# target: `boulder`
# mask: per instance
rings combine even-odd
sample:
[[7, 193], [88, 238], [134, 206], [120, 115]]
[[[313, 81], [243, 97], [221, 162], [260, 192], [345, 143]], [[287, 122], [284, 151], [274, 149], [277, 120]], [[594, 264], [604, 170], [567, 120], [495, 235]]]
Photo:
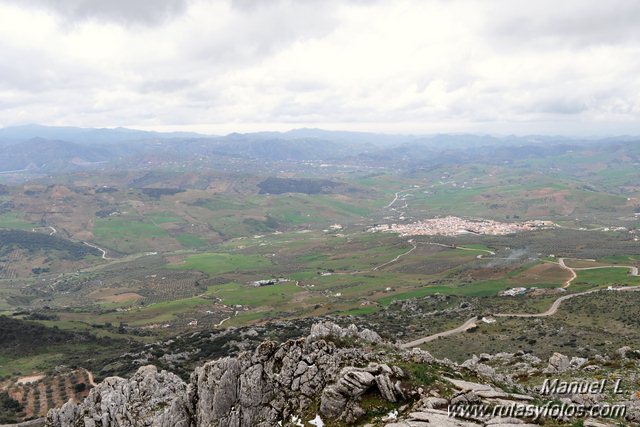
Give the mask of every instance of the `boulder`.
[[555, 352], [549, 359], [547, 368], [544, 371], [544, 373], [562, 373], [568, 371], [570, 368], [571, 363], [570, 359], [566, 356], [562, 354]]

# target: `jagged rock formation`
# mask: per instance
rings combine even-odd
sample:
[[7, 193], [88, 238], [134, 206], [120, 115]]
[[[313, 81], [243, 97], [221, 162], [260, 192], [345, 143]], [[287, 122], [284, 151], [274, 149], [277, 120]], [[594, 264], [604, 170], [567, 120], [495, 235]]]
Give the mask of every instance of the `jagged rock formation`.
[[167, 427], [185, 427], [190, 425], [189, 415], [185, 398], [188, 386], [178, 377], [165, 371], [160, 372], [153, 366], [142, 367], [130, 380], [114, 377], [108, 378], [91, 392], [89, 396], [79, 405], [70, 400], [61, 409], [50, 411], [47, 417], [46, 425], [55, 426], [85, 426], [89, 427], [100, 426], [134, 426], [147, 425]]
[[[338, 348], [329, 338], [341, 339], [347, 337], [367, 343], [380, 342], [380, 337], [372, 331], [359, 331], [355, 326], [344, 329], [334, 324], [322, 324], [314, 327], [311, 335], [305, 339], [291, 340], [281, 345], [266, 341], [253, 352], [245, 352], [236, 357], [216, 360], [196, 369], [188, 386], [176, 376], [151, 366], [143, 367], [129, 380], [109, 378], [92, 391], [87, 399], [79, 405], [70, 402], [48, 414], [47, 425], [56, 427], [82, 425], [97, 426], [272, 426], [291, 419], [306, 410], [322, 394], [321, 412], [329, 417], [354, 419], [363, 411], [357, 407], [356, 399], [371, 388], [376, 388], [386, 397], [395, 402], [397, 390], [391, 379], [402, 370], [375, 363], [376, 356], [362, 348]], [[363, 383], [349, 382], [347, 378], [361, 378]]]
[[375, 332], [368, 329], [364, 329], [360, 330], [353, 324], [346, 328], [343, 328], [336, 324], [331, 322], [320, 322], [312, 325], [310, 335], [306, 338], [309, 340], [315, 340], [329, 338], [343, 339], [348, 338], [360, 340], [372, 343], [381, 343], [382, 341], [381, 337]]
[[336, 383], [325, 388], [322, 392], [320, 406], [320, 412], [330, 418], [344, 418], [348, 421], [355, 421], [363, 415], [364, 411], [358, 406], [358, 399], [366, 392], [375, 387], [382, 397], [389, 402], [397, 402], [397, 400], [406, 397], [400, 381], [393, 382], [392, 378], [402, 378], [404, 374], [400, 368], [396, 367], [391, 368], [385, 364], [378, 364], [374, 363], [365, 368], [359, 368], [349, 367], [342, 370]]
[[580, 368], [588, 362], [588, 359], [582, 358], [574, 357], [570, 359], [566, 356], [559, 353], [554, 353], [549, 359], [548, 367], [544, 371], [544, 373], [554, 374], [555, 373], [562, 373], [566, 372], [570, 370], [575, 370]]
[[[194, 371], [188, 384], [175, 375], [151, 366], [142, 367], [128, 380], [116, 377], [109, 378], [93, 390], [81, 404], [69, 402], [59, 409], [50, 411], [45, 424], [51, 427], [128, 427], [149, 426], [154, 427], [301, 426], [315, 418], [327, 426], [339, 423], [371, 422], [389, 427], [424, 427], [533, 426], [533, 419], [470, 414], [461, 418], [450, 416], [447, 409], [459, 405], [530, 405], [541, 395], [534, 389], [520, 386], [514, 377], [546, 376], [569, 372], [589, 377], [594, 362], [578, 358], [570, 359], [556, 352], [547, 362], [523, 352], [476, 356], [459, 365], [447, 360], [437, 360], [421, 349], [406, 350], [382, 341], [375, 332], [354, 327], [343, 328], [331, 323], [313, 325], [310, 336], [280, 344], [266, 341], [253, 351], [209, 362]], [[554, 395], [546, 397], [570, 404], [594, 405], [605, 398], [599, 395]], [[640, 398], [634, 395], [625, 402], [628, 406], [627, 421], [640, 422]], [[626, 363], [636, 363], [636, 352], [625, 347], [614, 356]], [[386, 415], [368, 413], [373, 408], [395, 408]], [[594, 420], [586, 420], [584, 425], [613, 425]]]

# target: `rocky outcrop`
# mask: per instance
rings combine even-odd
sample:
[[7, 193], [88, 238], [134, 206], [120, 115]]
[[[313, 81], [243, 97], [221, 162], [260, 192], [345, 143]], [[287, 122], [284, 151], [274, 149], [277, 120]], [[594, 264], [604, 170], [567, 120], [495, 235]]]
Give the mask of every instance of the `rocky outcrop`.
[[544, 371], [544, 373], [552, 374], [557, 373], [563, 373], [571, 370], [575, 370], [580, 368], [585, 365], [589, 360], [585, 358], [574, 357], [570, 359], [566, 356], [559, 353], [555, 353], [549, 358], [549, 362], [547, 367]]
[[[421, 427], [530, 426], [532, 420], [468, 414], [458, 417], [451, 416], [447, 410], [465, 405], [481, 405], [509, 407], [514, 404], [527, 406], [549, 398], [530, 385], [534, 375], [544, 378], [557, 374], [591, 377], [589, 367], [601, 362], [554, 353], [547, 363], [525, 352], [476, 355], [462, 364], [436, 359], [429, 353], [417, 348], [409, 350], [382, 342], [376, 333], [351, 326], [343, 328], [331, 323], [313, 325], [311, 336], [279, 344], [267, 340], [254, 350], [209, 362], [194, 370], [187, 384], [174, 374], [149, 366], [142, 367], [128, 380], [116, 377], [108, 378], [92, 390], [82, 403], [67, 402], [63, 407], [49, 412], [45, 425], [52, 427], [215, 427], [337, 425], [371, 422], [389, 427]], [[578, 404], [590, 407], [603, 401], [601, 395], [577, 395], [550, 396], [567, 404]], [[640, 399], [634, 393], [621, 397], [627, 406], [626, 420], [640, 423]], [[634, 350], [625, 349], [617, 354], [629, 368], [637, 369], [640, 363], [630, 358]], [[635, 384], [640, 378], [634, 371], [629, 371], [628, 384]], [[603, 425], [600, 420], [588, 420], [591, 425]], [[517, 382], [518, 377], [526, 378], [525, 384]]]
[[312, 341], [314, 340], [331, 338], [334, 339], [344, 339], [348, 338], [376, 344], [382, 342], [381, 337], [375, 332], [368, 329], [364, 329], [360, 330], [353, 324], [346, 328], [343, 328], [336, 324], [331, 322], [322, 322], [314, 324], [311, 328], [311, 331], [307, 339]]
[[46, 426], [112, 426], [131, 427], [135, 426], [174, 427], [186, 427], [190, 425], [189, 406], [186, 400], [187, 385], [178, 377], [165, 371], [160, 372], [153, 366], [142, 367], [130, 380], [114, 377], [108, 378], [91, 392], [87, 398], [80, 405], [70, 401], [60, 409], [50, 411], [46, 420]]
[[371, 331], [359, 331], [354, 326], [344, 329], [327, 323], [314, 327], [310, 337], [279, 344], [268, 341], [260, 345], [256, 350], [206, 363], [194, 371], [188, 385], [174, 375], [150, 366], [143, 367], [129, 380], [116, 377], [109, 378], [93, 390], [84, 402], [77, 404], [70, 402], [59, 409], [50, 411], [47, 417], [47, 426], [57, 427], [76, 426], [155, 426], [159, 427], [216, 426], [273, 426], [291, 419], [306, 410], [322, 395], [321, 412], [330, 417], [354, 420], [361, 412], [357, 405], [358, 397], [372, 388], [384, 398], [394, 402], [402, 395], [400, 387], [393, 381], [402, 375], [402, 370], [377, 363], [373, 354], [358, 347], [338, 347], [328, 339], [351, 337], [371, 343], [379, 340], [379, 336]]
[[330, 418], [343, 418], [349, 422], [355, 421], [364, 414], [364, 410], [358, 405], [358, 399], [366, 392], [375, 388], [382, 398], [390, 402], [396, 402], [405, 396], [400, 382], [391, 380], [404, 377], [401, 369], [396, 367], [391, 368], [385, 364], [378, 364], [374, 363], [365, 368], [359, 368], [349, 367], [342, 370], [336, 383], [327, 387], [322, 391], [320, 407], [320, 412]]
[[534, 400], [532, 396], [508, 393], [494, 386], [450, 378], [443, 378], [454, 387], [455, 391], [454, 395], [448, 399], [430, 396], [419, 401], [407, 415], [386, 424], [386, 427], [427, 427], [431, 426], [446, 427], [482, 427], [486, 426], [497, 427], [523, 427], [528, 426], [532, 427], [537, 425], [522, 419], [482, 416], [468, 416], [463, 419], [452, 417], [448, 411], [453, 405], [489, 405], [498, 403], [503, 404], [520, 404], [525, 405], [529, 404]]
[[236, 358], [227, 358], [208, 363], [195, 371], [191, 378], [189, 401], [193, 402], [194, 421], [196, 425], [217, 426], [272, 426], [304, 411], [326, 386], [334, 381], [345, 363], [366, 363], [367, 355], [359, 349], [339, 349], [333, 343], [322, 340], [314, 341], [301, 339], [288, 342], [280, 346], [272, 342], [263, 343], [254, 353], [244, 353]]

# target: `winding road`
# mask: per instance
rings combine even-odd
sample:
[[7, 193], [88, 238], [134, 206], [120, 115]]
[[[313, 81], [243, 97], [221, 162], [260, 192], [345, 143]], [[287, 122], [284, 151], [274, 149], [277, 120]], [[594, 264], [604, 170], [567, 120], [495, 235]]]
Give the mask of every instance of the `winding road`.
[[393, 263], [397, 261], [402, 257], [409, 254], [414, 251], [417, 247], [416, 243], [413, 242], [413, 239], [408, 240], [408, 241], [412, 246], [413, 247], [406, 252], [405, 252], [397, 256], [393, 259], [389, 261], [375, 267], [370, 271], [376, 271], [380, 268]]
[[572, 276], [570, 279], [566, 280], [562, 287], [563, 288], [565, 289], [569, 287], [573, 281], [577, 278], [577, 274], [575, 270], [575, 269], [572, 268], [567, 266], [564, 262], [565, 258], [559, 258], [559, 260], [557, 264], [562, 268], [570, 272]]
[[85, 241], [83, 244], [98, 250], [101, 252], [102, 252], [102, 259], [106, 260], [110, 260], [113, 259], [106, 256], [106, 251], [103, 249], [97, 246], [92, 244]]
[[474, 316], [458, 327], [453, 329], [438, 333], [415, 340], [407, 343], [401, 344], [401, 348], [410, 348], [419, 346], [426, 343], [430, 342], [439, 338], [448, 336], [464, 332], [476, 326], [476, 323], [478, 319], [477, 316]]
[[[547, 310], [541, 313], [496, 313], [492, 316], [502, 318], [537, 318], [555, 315], [564, 301], [576, 297], [603, 291], [608, 291], [627, 292], [640, 291], [640, 286], [627, 287], [610, 289], [603, 288], [565, 295], [557, 298]], [[476, 325], [478, 318], [475, 316], [466, 321], [461, 325], [455, 328], [411, 341], [407, 343], [401, 344], [401, 348], [409, 348], [416, 347], [440, 338], [464, 332]], [[572, 272], [573, 277], [565, 282], [562, 288], [568, 287], [573, 280], [578, 276], [575, 270], [589, 270], [605, 268], [625, 268], [629, 269], [632, 276], [638, 276], [638, 267], [632, 266], [617, 266], [613, 265], [581, 268], [572, 268], [565, 265], [564, 258], [560, 258], [557, 264], [566, 269]]]
[[411, 190], [414, 190], [419, 187], [412, 187], [410, 188], [396, 192], [394, 198], [388, 205], [384, 206], [384, 209], [387, 209], [392, 207], [398, 199], [400, 196], [400, 194]]
[[[616, 265], [609, 265], [589, 267], [585, 267], [575, 268], [567, 266], [565, 262], [565, 258], [559, 258], [557, 265], [558, 264], [562, 268], [569, 271], [572, 275], [572, 277], [566, 281], [562, 287], [566, 289], [570, 286], [573, 281], [578, 277], [576, 271], [580, 271], [600, 269], [607, 268], [624, 268], [629, 270], [631, 276], [638, 276], [638, 267], [634, 266]], [[593, 260], [582, 260], [585, 261], [595, 261]]]
[[[555, 300], [549, 309], [541, 313], [499, 313], [492, 315], [495, 317], [534, 318], [545, 317], [555, 315], [563, 301], [576, 297], [602, 291], [608, 289], [596, 289], [579, 293], [565, 295]], [[455, 328], [442, 332], [431, 335], [408, 342], [400, 345], [403, 348], [409, 348], [416, 347], [435, 340], [439, 338], [457, 334], [468, 330], [476, 326], [477, 316], [474, 316], [466, 321], [461, 325]], [[633, 286], [635, 287], [617, 288], [614, 291], [623, 292], [640, 291], [640, 286]]]
[[[485, 249], [470, 248], [464, 247], [431, 242], [415, 242], [412, 238], [406, 242], [411, 244], [412, 248], [405, 252], [397, 256], [393, 259], [375, 267], [371, 271], [376, 271], [381, 268], [396, 262], [402, 257], [408, 255], [416, 249], [418, 244], [433, 245], [439, 246], [451, 249], [458, 249], [462, 250], [479, 252], [483, 252], [487, 253], [491, 255], [495, 255], [495, 252]], [[360, 270], [356, 273], [362, 273]]]

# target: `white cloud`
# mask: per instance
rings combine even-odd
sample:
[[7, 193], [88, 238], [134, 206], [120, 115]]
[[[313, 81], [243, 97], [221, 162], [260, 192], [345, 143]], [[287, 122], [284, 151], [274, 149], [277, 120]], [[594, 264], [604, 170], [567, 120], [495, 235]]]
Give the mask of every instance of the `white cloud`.
[[422, 131], [551, 132], [640, 133], [640, 8], [635, 1], [616, 0], [615, 8], [592, 0], [570, 0], [561, 2], [400, 0], [391, 2], [320, 0], [273, 0], [261, 2], [195, 0], [179, 1], [106, 2], [85, 0], [67, 0], [59, 2], [0, 0], [0, 125], [30, 122], [88, 126], [127, 126], [164, 129], [192, 129], [221, 132], [313, 126], [366, 130], [418, 132]]

